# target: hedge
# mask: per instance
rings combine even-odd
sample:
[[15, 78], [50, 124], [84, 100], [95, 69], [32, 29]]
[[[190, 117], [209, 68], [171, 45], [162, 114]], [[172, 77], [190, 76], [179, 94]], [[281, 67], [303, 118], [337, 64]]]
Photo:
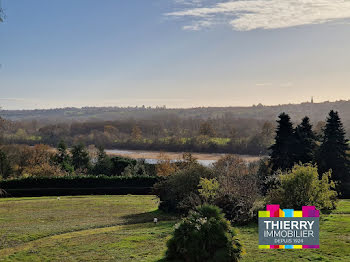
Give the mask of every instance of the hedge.
[[0, 188], [6, 191], [7, 196], [17, 197], [28, 196], [40, 196], [83, 195], [99, 195], [110, 194], [114, 195], [129, 194], [151, 194], [153, 185], [158, 181], [158, 177], [135, 176], [137, 177], [118, 177], [96, 176], [69, 176], [67, 177], [62, 177], [42, 178], [34, 177], [2, 180], [0, 183]]

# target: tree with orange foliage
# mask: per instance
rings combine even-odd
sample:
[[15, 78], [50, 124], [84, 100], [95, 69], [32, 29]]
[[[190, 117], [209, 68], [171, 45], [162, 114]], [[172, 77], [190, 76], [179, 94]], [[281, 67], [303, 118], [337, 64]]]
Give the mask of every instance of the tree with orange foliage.
[[29, 149], [30, 154], [27, 160], [26, 166], [23, 170], [23, 174], [27, 176], [45, 177], [56, 176], [62, 176], [65, 174], [58, 165], [53, 165], [52, 161], [54, 154], [53, 150], [49, 146], [41, 144], [39, 144]]
[[161, 152], [158, 158], [159, 160], [156, 166], [156, 172], [158, 176], [163, 177], [167, 177], [176, 172], [177, 171], [177, 167], [175, 163], [171, 162], [170, 158], [165, 154], [166, 153]]

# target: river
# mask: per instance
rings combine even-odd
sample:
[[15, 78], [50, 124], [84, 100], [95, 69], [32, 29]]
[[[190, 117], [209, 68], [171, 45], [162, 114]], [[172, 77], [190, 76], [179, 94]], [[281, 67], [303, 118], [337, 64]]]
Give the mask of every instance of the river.
[[[146, 163], [155, 164], [161, 159], [165, 156], [172, 161], [176, 162], [182, 160], [182, 152], [167, 152], [151, 151], [131, 150], [109, 149], [110, 150], [105, 150], [107, 154], [112, 155], [116, 155], [138, 159], [145, 159]], [[193, 157], [197, 159], [199, 163], [205, 166], [208, 166], [214, 163], [226, 154], [210, 153], [192, 153]], [[257, 161], [264, 156], [237, 155], [247, 162]]]

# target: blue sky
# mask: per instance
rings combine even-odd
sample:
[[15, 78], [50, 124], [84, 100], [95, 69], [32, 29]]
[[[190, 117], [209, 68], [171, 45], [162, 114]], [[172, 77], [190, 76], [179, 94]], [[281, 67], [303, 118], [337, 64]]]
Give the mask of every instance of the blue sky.
[[6, 109], [31, 108], [48, 108], [68, 106], [125, 106], [144, 105], [148, 106], [165, 105], [169, 107], [217, 106], [248, 106], [259, 103], [270, 104], [296, 103], [308, 100], [314, 95], [316, 101], [350, 99], [349, 85], [350, 81], [350, 1], [343, 0], [176, 0], [2, 0], [2, 6], [6, 14], [6, 21], [0, 24], [0, 106]]

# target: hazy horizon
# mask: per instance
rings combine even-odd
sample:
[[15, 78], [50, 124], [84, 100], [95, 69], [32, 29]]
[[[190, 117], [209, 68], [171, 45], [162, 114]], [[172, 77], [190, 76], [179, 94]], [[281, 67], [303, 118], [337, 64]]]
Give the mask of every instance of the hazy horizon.
[[313, 96], [316, 101], [350, 100], [349, 88], [350, 78], [350, 0], [310, 0], [306, 1], [272, 0], [241, 1], [221, 0], [154, 0], [146, 1], [130, 0], [126, 1], [58, 0], [47, 1], [3, 0], [2, 6], [6, 14], [5, 22], [0, 24], [0, 106], [5, 109], [23, 109], [98, 106], [166, 106], [170, 108], [184, 108], [208, 106], [251, 106], [255, 104], [273, 105], [306, 102]]
[[[49, 110], [56, 109], [73, 108], [82, 109], [80, 108], [105, 107], [114, 107], [125, 108], [129, 107], [134, 108], [139, 107], [139, 108], [143, 107], [147, 108], [151, 107], [152, 109], [164, 107], [165, 106], [166, 109], [184, 109], [201, 108], [205, 108], [224, 107], [222, 108], [230, 107], [234, 107], [232, 108], [239, 107], [247, 107], [247, 108], [260, 105], [270, 107], [278, 106], [293, 105], [298, 105], [306, 103], [311, 103], [311, 98], [310, 100], [297, 103], [275, 104], [270, 104], [258, 103], [250, 105], [225, 105], [209, 106], [205, 105], [191, 106], [185, 107], [187, 106], [175, 106], [173, 107], [159, 104], [160, 105], [148, 105], [144, 104], [140, 105], [110, 105], [106, 104], [102, 105], [87, 105], [77, 106], [69, 105], [58, 107], [48, 107], [26, 108], [19, 108], [9, 109], [0, 106], [0, 110], [10, 110], [8, 111], [15, 110]], [[329, 102], [330, 103], [341, 102], [343, 101], [350, 102], [350, 99], [346, 100], [347, 99], [341, 99], [332, 101], [328, 100], [322, 101], [315, 101], [315, 99], [313, 99], [313, 103], [316, 104], [320, 104]], [[0, 101], [2, 100], [1, 98]]]

